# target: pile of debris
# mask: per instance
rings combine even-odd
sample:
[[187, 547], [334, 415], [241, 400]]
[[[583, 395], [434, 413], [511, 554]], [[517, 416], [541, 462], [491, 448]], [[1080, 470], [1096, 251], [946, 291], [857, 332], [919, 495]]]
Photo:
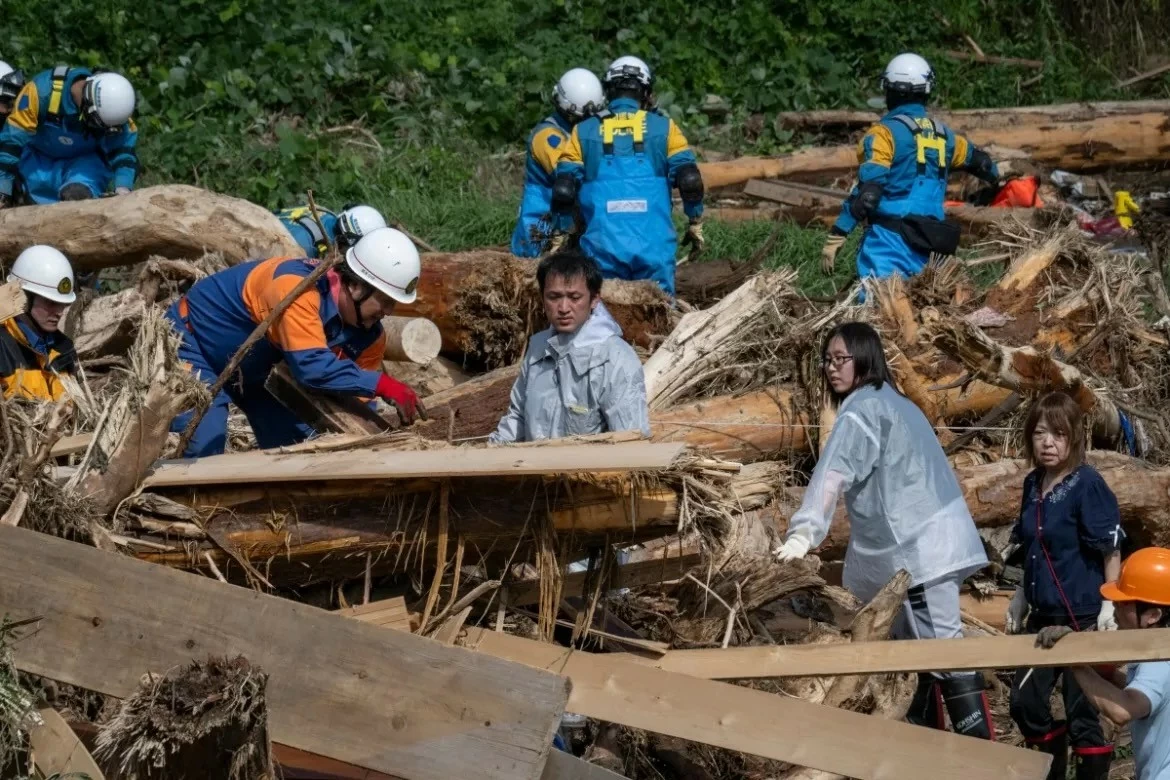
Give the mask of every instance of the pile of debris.
[[[835, 300], [812, 300], [796, 289], [794, 273], [718, 263], [680, 266], [677, 310], [651, 283], [606, 282], [602, 298], [644, 359], [653, 441], [625, 433], [496, 448], [483, 443], [504, 412], [527, 338], [542, 326], [533, 264], [493, 251], [425, 255], [418, 300], [394, 326], [387, 370], [425, 389], [430, 419], [401, 431], [393, 418], [308, 392], [278, 370], [268, 387], [325, 435], [278, 451], [258, 451], [242, 417], [233, 418], [228, 454], [181, 462], [168, 422], [206, 393], [180, 365], [163, 310], [198, 278], [254, 254], [281, 251], [286, 240], [263, 210], [189, 187], [155, 187], [110, 200], [53, 205], [55, 226], [72, 236], [65, 250], [84, 272], [137, 264], [99, 279], [120, 289], [84, 295], [65, 321], [84, 368], [68, 404], [38, 408], [0, 398], [0, 613], [36, 621], [36, 631], [0, 631], [19, 669], [108, 697], [96, 722], [71, 724], [114, 777], [268, 777], [273, 771], [343, 774], [355, 765], [402, 778], [604, 776], [603, 765], [630, 777], [876, 777], [871, 756], [842, 746], [867, 739], [893, 761], [880, 771], [906, 777], [1044, 775], [1037, 755], [901, 725], [919, 668], [953, 668], [941, 652], [916, 666], [848, 646], [885, 639], [908, 585], [900, 574], [867, 606], [838, 586], [849, 521], [842, 511], [815, 557], [781, 566], [770, 557], [833, 422], [820, 375], [821, 335], [833, 323], [860, 318], [880, 329], [899, 386], [930, 418], [955, 467], [995, 565], [964, 594], [971, 633], [997, 634], [985, 616], [1002, 614], [1004, 558], [1024, 476], [1017, 431], [1030, 400], [1051, 388], [1070, 391], [1089, 416], [1096, 464], [1117, 495], [1132, 542], [1170, 544], [1170, 417], [1170, 310], [1161, 265], [1170, 241], [1170, 216], [1145, 206], [1135, 226], [1148, 251], [1124, 253], [1089, 236], [1068, 212], [1003, 210], [994, 241], [1005, 272], [990, 284], [969, 261], [942, 260], [913, 280], [856, 283]], [[1161, 159], [1135, 139], [1100, 158], [1082, 156], [1061, 132], [1145, 122], [1147, 110], [1115, 105], [1020, 114], [1001, 126], [982, 113], [951, 119], [978, 141], [1023, 149], [1034, 161], [1066, 168]], [[32, 726], [26, 700], [8, 695], [0, 667], [0, 759], [60, 771], [76, 767], [3, 735], [23, 730], [48, 740], [52, 714]], [[755, 181], [792, 172], [792, 159], [714, 164], [710, 171], [747, 171], [747, 197], [793, 186], [818, 214], [840, 208], [813, 185]], [[45, 237], [41, 208], [0, 212], [0, 233]], [[165, 240], [136, 222], [160, 211], [182, 213]], [[68, 231], [97, 217], [123, 237], [118, 256], [100, 232]], [[549, 747], [558, 728], [589, 766]], [[844, 151], [801, 152], [800, 160], [836, 160]], [[847, 659], [833, 668], [808, 661], [836, 653]]]

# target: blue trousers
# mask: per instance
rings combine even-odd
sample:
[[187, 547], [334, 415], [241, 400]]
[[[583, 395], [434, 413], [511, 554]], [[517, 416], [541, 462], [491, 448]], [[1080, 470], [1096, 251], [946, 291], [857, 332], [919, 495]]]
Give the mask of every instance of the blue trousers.
[[881, 279], [898, 273], [905, 278], [916, 276], [926, 267], [929, 257], [911, 249], [899, 234], [879, 225], [870, 225], [866, 231], [859, 248], [856, 261], [856, 266], [859, 278], [870, 276]]
[[84, 155], [72, 158], [52, 158], [26, 146], [19, 167], [19, 172], [29, 199], [38, 204], [43, 204], [60, 202], [60, 190], [68, 184], [80, 184], [86, 186], [94, 198], [100, 197], [108, 188], [114, 174], [98, 154]]
[[[265, 449], [289, 445], [302, 441], [313, 435], [315, 431], [269, 393], [262, 383], [241, 386], [229, 382], [213, 399], [182, 456], [186, 458], [222, 454], [226, 445], [229, 402], [235, 404], [246, 415], [260, 448]], [[179, 357], [209, 388], [214, 384], [221, 370], [213, 367], [179, 317], [176, 304], [171, 306], [166, 315], [182, 338], [178, 352]], [[176, 416], [169, 430], [179, 433], [183, 432], [195, 412], [188, 411]]]

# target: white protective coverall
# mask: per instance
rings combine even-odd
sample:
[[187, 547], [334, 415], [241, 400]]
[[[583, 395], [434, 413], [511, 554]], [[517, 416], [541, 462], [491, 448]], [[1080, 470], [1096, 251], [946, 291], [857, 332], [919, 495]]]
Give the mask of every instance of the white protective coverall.
[[960, 581], [989, 563], [957, 480], [928, 420], [916, 406], [886, 382], [879, 391], [868, 385], [853, 391], [840, 405], [838, 417], [805, 492], [801, 507], [790, 520], [788, 537], [803, 536], [812, 550], [826, 538], [839, 496], [844, 494], [851, 527], [843, 574], [843, 585], [861, 600], [869, 602], [900, 568], [911, 574], [911, 587], [934, 582], [946, 577]]
[[613, 431], [637, 430], [649, 438], [650, 431], [643, 368], [633, 348], [623, 340], [620, 327], [600, 301], [591, 315], [574, 334], [559, 334], [551, 327], [532, 336], [517, 379], [511, 391], [509, 409], [489, 438], [490, 443], [532, 441]]

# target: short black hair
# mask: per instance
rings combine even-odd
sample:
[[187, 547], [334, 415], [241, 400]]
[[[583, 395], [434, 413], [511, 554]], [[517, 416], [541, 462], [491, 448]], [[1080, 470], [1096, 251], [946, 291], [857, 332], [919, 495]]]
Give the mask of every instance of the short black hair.
[[828, 388], [834, 408], [838, 407], [847, 395], [860, 387], [868, 385], [880, 390], [886, 382], [896, 389], [893, 378], [886, 361], [880, 336], [872, 326], [862, 322], [851, 321], [839, 324], [830, 330], [822, 342], [821, 353], [822, 362], [827, 361], [829, 345], [834, 338], [841, 337], [852, 359], [855, 379], [853, 387], [845, 393], [837, 393], [830, 387]]
[[584, 277], [591, 298], [600, 295], [602, 284], [602, 276], [599, 268], [594, 260], [576, 248], [566, 248], [542, 259], [537, 268], [537, 278], [540, 292], [543, 296], [548, 275], [561, 276], [567, 280], [580, 276]]
[[888, 90], [885, 91], [885, 98], [887, 109], [892, 110], [903, 105], [914, 104], [926, 105], [929, 97], [928, 93], [903, 90]]

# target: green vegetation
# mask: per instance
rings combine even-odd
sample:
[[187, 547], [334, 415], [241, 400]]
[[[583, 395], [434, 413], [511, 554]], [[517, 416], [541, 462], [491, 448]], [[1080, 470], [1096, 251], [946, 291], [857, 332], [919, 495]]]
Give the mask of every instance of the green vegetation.
[[[773, 131], [771, 119], [778, 110], [860, 106], [877, 93], [876, 78], [885, 61], [899, 50], [914, 48], [931, 58], [940, 76], [939, 102], [951, 106], [988, 106], [1115, 97], [1114, 76], [1138, 51], [1132, 37], [1139, 28], [1147, 42], [1165, 40], [1166, 14], [1159, 0], [1083, 4], [1072, 0], [945, 0], [925, 6], [898, 0], [612, 0], [430, 0], [420, 3], [355, 0], [324, 5], [306, 0], [174, 0], [155, 4], [122, 0], [62, 0], [49, 10], [34, 0], [10, 0], [4, 5], [8, 41], [0, 46], [0, 56], [32, 74], [61, 61], [120, 69], [132, 79], [142, 96], [138, 113], [145, 183], [187, 182], [238, 195], [273, 208], [298, 202], [309, 187], [324, 205], [367, 199], [443, 249], [506, 243], [517, 203], [524, 136], [548, 109], [549, 89], [561, 71], [578, 63], [598, 70], [623, 52], [641, 55], [656, 69], [659, 104], [679, 121], [696, 146], [735, 152], [781, 153], [800, 140]], [[942, 52], [965, 47], [960, 33], [970, 34], [989, 54], [1043, 59], [1044, 77], [1033, 82], [1034, 70], [950, 61]], [[763, 238], [769, 227], [711, 228], [711, 255], [744, 255]], [[786, 263], [815, 260], [818, 241], [787, 230], [771, 260]], [[1146, 94], [1166, 93], [1167, 79], [1143, 83]], [[1084, 40], [1107, 41], [1112, 49], [1082, 45]]]

